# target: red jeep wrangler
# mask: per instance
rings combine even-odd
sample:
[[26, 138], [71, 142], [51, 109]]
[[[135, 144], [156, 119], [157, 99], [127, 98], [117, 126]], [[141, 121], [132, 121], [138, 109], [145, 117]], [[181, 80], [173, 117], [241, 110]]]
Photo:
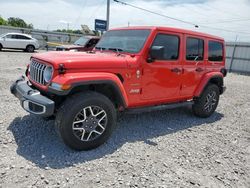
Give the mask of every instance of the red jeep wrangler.
[[97, 147], [105, 142], [111, 134], [116, 125], [117, 112], [142, 112], [152, 110], [172, 108], [191, 104], [194, 114], [200, 117], [209, 117], [215, 110], [219, 101], [219, 95], [225, 91], [222, 78], [226, 76], [224, 39], [201, 33], [180, 29], [161, 27], [128, 27], [130, 28], [113, 29], [105, 33], [93, 51], [89, 52], [52, 52], [36, 54], [32, 56], [26, 72], [27, 80], [23, 76], [11, 86], [11, 91], [21, 102], [21, 106], [30, 113], [47, 117], [56, 115], [55, 124], [64, 142], [70, 147], [77, 150], [87, 150]]

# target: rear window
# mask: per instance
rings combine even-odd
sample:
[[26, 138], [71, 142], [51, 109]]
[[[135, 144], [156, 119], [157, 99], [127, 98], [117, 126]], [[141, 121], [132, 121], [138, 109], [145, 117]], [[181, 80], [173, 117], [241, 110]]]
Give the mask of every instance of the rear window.
[[223, 59], [223, 44], [219, 42], [213, 41], [209, 41], [209, 45], [208, 60], [211, 61], [222, 61]]
[[197, 60], [203, 60], [204, 56], [204, 40], [196, 38], [188, 37], [186, 41], [186, 60], [196, 61]]

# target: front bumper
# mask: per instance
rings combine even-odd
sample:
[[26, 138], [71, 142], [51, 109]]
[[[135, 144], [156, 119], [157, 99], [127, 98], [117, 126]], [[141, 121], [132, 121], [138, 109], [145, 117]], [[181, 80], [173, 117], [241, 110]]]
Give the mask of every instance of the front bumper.
[[17, 97], [20, 101], [22, 107], [27, 111], [33, 114], [39, 115], [45, 117], [46, 117], [50, 116], [54, 114], [55, 104], [52, 100], [42, 95], [41, 95], [39, 91], [31, 88], [28, 83], [24, 76], [22, 76], [14, 82], [10, 88], [11, 93]]

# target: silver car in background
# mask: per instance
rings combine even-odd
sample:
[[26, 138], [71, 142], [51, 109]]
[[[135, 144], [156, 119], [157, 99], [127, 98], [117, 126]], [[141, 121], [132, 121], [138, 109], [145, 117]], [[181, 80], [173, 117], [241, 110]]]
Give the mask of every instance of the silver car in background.
[[11, 49], [19, 49], [23, 50], [27, 52], [34, 52], [34, 50], [39, 48], [39, 45], [38, 40], [29, 35], [20, 33], [8, 33], [0, 35], [0, 50], [4, 48]]

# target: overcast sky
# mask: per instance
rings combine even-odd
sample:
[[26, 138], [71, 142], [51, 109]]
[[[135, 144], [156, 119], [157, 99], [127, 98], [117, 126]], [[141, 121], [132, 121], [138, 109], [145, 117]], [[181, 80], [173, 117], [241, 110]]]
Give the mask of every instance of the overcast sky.
[[[140, 25], [145, 25], [168, 26], [190, 29], [217, 35], [223, 37], [228, 41], [233, 41], [238, 34], [238, 41], [250, 41], [250, 0], [165, 0], [120, 0], [155, 12], [156, 12], [200, 25], [200, 27], [196, 28], [192, 25], [186, 24], [155, 15], [125, 5], [117, 4], [111, 0], [110, 28], [128, 26], [128, 22], [131, 26]], [[21, 0], [0, 0], [0, 15], [6, 19], [9, 17], [19, 17], [23, 19], [28, 23], [32, 23], [36, 29], [46, 29], [53, 30], [67, 28], [67, 24], [64, 22], [69, 22], [69, 27], [72, 29], [80, 29], [80, 24], [87, 24], [92, 30], [94, 27], [94, 19], [106, 19], [106, 0]], [[230, 30], [236, 32], [226, 32]]]

